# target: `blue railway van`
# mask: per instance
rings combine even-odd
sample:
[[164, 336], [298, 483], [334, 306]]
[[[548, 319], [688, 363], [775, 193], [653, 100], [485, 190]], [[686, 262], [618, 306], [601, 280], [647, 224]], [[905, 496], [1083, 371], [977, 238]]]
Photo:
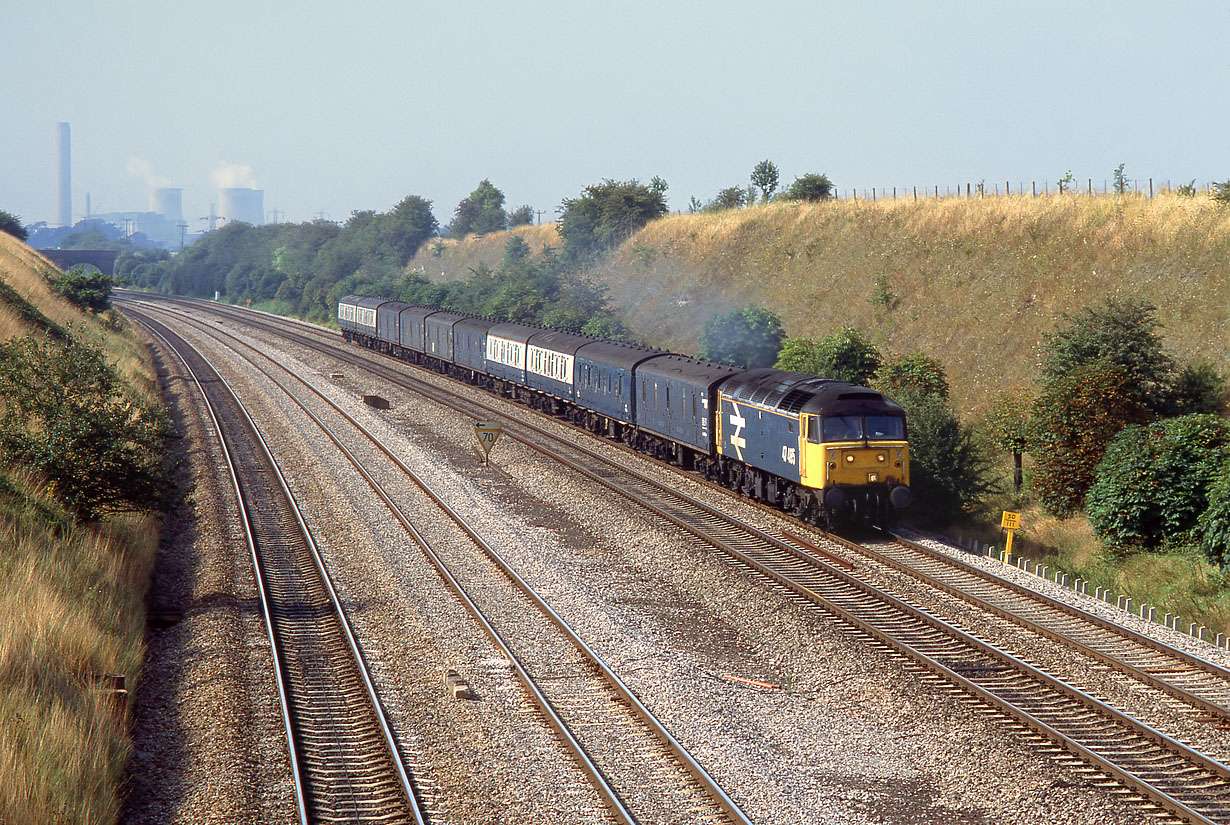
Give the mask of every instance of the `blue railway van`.
[[425, 317], [425, 338], [424, 353], [447, 363], [453, 363], [454, 339], [454, 325], [467, 316], [460, 313], [449, 311], [437, 311]]
[[474, 317], [466, 317], [453, 324], [453, 364], [480, 373], [487, 373], [486, 350], [486, 341], [488, 330], [497, 323], [489, 319]]
[[400, 301], [386, 301], [377, 308], [376, 323], [376, 337], [382, 342], [392, 345], [398, 345], [400, 341], [400, 331], [399, 312], [411, 305]]
[[424, 318], [436, 311], [432, 308], [417, 306], [408, 306], [400, 311], [400, 345], [405, 349], [420, 353], [424, 352], [425, 332]]
[[634, 369], [635, 414], [638, 427], [703, 452], [712, 453], [714, 436], [713, 419], [717, 401], [716, 390], [718, 385], [741, 370], [731, 366], [713, 363], [673, 354], [663, 354], [645, 360]]
[[635, 423], [633, 376], [635, 367], [647, 359], [664, 353], [646, 347], [623, 343], [604, 341], [594, 341], [586, 344], [577, 351], [574, 368], [576, 372], [575, 387], [577, 403], [604, 416], [626, 424]]

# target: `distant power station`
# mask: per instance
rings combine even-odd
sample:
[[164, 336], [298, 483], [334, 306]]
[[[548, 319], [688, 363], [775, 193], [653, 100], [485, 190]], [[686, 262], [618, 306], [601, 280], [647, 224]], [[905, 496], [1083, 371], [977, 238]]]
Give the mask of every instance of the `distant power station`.
[[220, 190], [220, 202], [219, 213], [229, 222], [243, 222], [256, 226], [264, 225], [263, 190], [244, 188], [225, 188]]
[[[148, 211], [122, 211], [91, 214], [90, 195], [86, 194], [86, 224], [110, 224], [122, 228], [125, 236], [131, 237], [142, 234], [152, 243], [165, 248], [180, 247], [198, 237], [184, 218], [182, 188], [157, 187], [150, 190]], [[52, 233], [46, 242], [48, 246], [59, 245], [60, 237], [75, 226], [72, 211], [71, 134], [69, 122], [57, 122], [56, 129], [57, 179], [56, 184], [56, 232], [50, 229], [40, 230]], [[264, 225], [263, 190], [239, 187], [218, 189], [218, 209], [211, 203], [208, 220], [208, 231], [214, 231], [220, 218], [230, 223], [241, 222], [257, 226]], [[151, 171], [146, 175], [152, 184], [155, 179]]]
[[71, 146], [70, 123], [60, 121], [57, 125], [56, 141], [57, 153], [57, 222], [59, 226], [72, 226], [71, 181]]

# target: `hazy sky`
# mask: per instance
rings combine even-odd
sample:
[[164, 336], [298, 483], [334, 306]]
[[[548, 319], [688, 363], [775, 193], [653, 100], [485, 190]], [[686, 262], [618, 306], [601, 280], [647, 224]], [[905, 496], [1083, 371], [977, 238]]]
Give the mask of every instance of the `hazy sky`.
[[1230, 179], [1230, 4], [1222, 1], [1008, 2], [786, 2], [489, 2], [190, 0], [0, 0], [0, 206], [30, 222], [55, 219], [55, 128], [58, 120], [72, 123], [74, 219], [83, 215], [88, 191], [95, 211], [146, 210], [150, 183], [183, 187], [185, 215], [193, 230], [201, 229], [221, 176], [265, 190], [265, 210], [281, 209], [283, 220], [344, 219], [355, 209], [387, 210], [409, 193], [429, 198], [442, 225], [482, 177], [504, 190], [510, 207], [527, 203], [553, 217], [560, 201], [603, 179], [664, 177], [673, 209], [746, 181], [754, 164], [774, 160], [785, 183], [808, 171], [826, 172], [842, 190], [1011, 181], [1055, 181], [1066, 172], [1101, 183], [1122, 161], [1130, 178], [1180, 181]]

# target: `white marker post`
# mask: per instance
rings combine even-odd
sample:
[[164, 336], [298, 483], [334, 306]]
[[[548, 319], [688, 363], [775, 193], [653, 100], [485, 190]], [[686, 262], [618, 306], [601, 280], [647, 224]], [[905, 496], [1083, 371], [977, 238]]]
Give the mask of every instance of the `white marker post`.
[[489, 464], [489, 452], [493, 448], [503, 429], [498, 424], [480, 421], [475, 423], [474, 428], [475, 435], [479, 442], [483, 450], [484, 458], [484, 464]]

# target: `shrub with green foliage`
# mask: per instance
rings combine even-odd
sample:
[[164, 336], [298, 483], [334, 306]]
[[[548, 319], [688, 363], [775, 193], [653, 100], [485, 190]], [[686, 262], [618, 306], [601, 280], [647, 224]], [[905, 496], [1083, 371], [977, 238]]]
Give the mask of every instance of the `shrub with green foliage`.
[[1208, 507], [1210, 487], [1230, 457], [1230, 423], [1214, 415], [1196, 414], [1128, 427], [1117, 435], [1096, 467], [1096, 479], [1089, 489], [1085, 503], [1091, 525], [1107, 546], [1115, 550], [1156, 549], [1166, 541], [1192, 531]]
[[1213, 483], [1208, 490], [1208, 506], [1199, 518], [1197, 527], [1203, 553], [1212, 563], [1220, 565], [1223, 569], [1230, 568], [1230, 459], [1216, 473]]
[[776, 365], [780, 369], [792, 370], [862, 385], [869, 385], [883, 361], [875, 346], [853, 327], [844, 326], [819, 341], [803, 338], [786, 339]]
[[599, 184], [588, 186], [578, 198], [564, 200], [561, 204], [559, 230], [564, 243], [564, 253], [569, 258], [575, 260], [606, 251], [622, 242], [650, 221], [663, 216], [669, 211], [664, 195], [668, 187], [665, 181], [655, 176], [647, 187], [634, 179], [621, 182], [608, 179]]
[[71, 338], [63, 344], [27, 336], [0, 343], [0, 396], [4, 404], [0, 416], [0, 443], [5, 461], [20, 464], [47, 479], [57, 499], [84, 518], [95, 519], [105, 510], [154, 509], [166, 503], [169, 486], [169, 472], [162, 445], [171, 428], [163, 410], [140, 401], [127, 392], [115, 370], [106, 363], [102, 350]]
[[891, 356], [882, 363], [873, 377], [871, 386], [893, 397], [907, 390], [914, 390], [926, 395], [932, 395], [945, 399], [949, 398], [949, 387], [944, 369], [941, 363], [919, 351], [908, 354]]
[[993, 400], [982, 422], [982, 427], [992, 445], [1013, 455], [1014, 464], [1013, 491], [1019, 493], [1023, 479], [1023, 454], [1029, 447], [1030, 408], [1033, 402], [1032, 395], [1026, 391], [1000, 391]]
[[949, 524], [970, 510], [988, 490], [988, 463], [975, 444], [970, 429], [961, 425], [954, 411], [944, 398], [933, 394], [925, 394], [915, 389], [906, 389], [894, 398], [905, 410], [909, 437], [910, 483], [915, 499], [909, 510], [918, 521], [937, 526]]
[[474, 190], [458, 204], [452, 221], [448, 229], [448, 234], [454, 237], [461, 238], [473, 233], [480, 234], [503, 230], [509, 221], [503, 207], [505, 199], [504, 193], [496, 187], [487, 179], [483, 179]]
[[739, 186], [732, 186], [720, 190], [713, 200], [705, 206], [706, 211], [715, 212], [742, 208], [747, 205], [748, 199], [746, 190]]
[[523, 205], [514, 209], [508, 213], [508, 227], [513, 228], [524, 225], [532, 225], [534, 221], [534, 209], [529, 205]]
[[53, 291], [83, 309], [94, 312], [103, 312], [111, 306], [110, 299], [112, 288], [112, 279], [95, 267], [79, 265], [71, 268], [66, 272], [55, 275], [49, 280]]
[[769, 367], [777, 359], [784, 332], [780, 318], [770, 310], [760, 307], [750, 306], [725, 314], [711, 317], [700, 335], [698, 357], [718, 362], [746, 368]]
[[785, 200], [812, 201], [824, 201], [832, 198], [834, 193], [834, 184], [826, 174], [816, 173], [808, 173], [795, 180], [782, 196]]
[[1045, 382], [1051, 383], [1067, 378], [1081, 368], [1096, 361], [1104, 361], [1117, 366], [1126, 373], [1133, 398], [1155, 412], [1164, 412], [1168, 405], [1175, 365], [1173, 360], [1163, 349], [1154, 305], [1142, 300], [1109, 298], [1102, 305], [1084, 308], [1073, 316], [1065, 316], [1066, 324], [1045, 336], [1042, 369]]
[[1040, 503], [1050, 512], [1061, 517], [1071, 516], [1081, 509], [1087, 492], [1095, 477], [1095, 469], [1112, 439], [1127, 425], [1147, 421], [1150, 413], [1142, 402], [1130, 372], [1119, 364], [1097, 360], [1078, 367], [1049, 382], [1034, 403], [1030, 427], [1031, 452], [1035, 457], [1033, 489]]
[[22, 223], [19, 217], [4, 210], [0, 210], [0, 231], [11, 235], [24, 242], [28, 240], [28, 231]]
[[1230, 204], [1230, 180], [1220, 182], [1216, 182], [1212, 183], [1210, 189], [1212, 199], [1223, 204]]
[[1186, 365], [1174, 380], [1171, 392], [1169, 413], [1173, 415], [1185, 415], [1199, 413], [1219, 413], [1225, 411], [1227, 398], [1227, 381], [1212, 364], [1205, 362], [1197, 362]]

